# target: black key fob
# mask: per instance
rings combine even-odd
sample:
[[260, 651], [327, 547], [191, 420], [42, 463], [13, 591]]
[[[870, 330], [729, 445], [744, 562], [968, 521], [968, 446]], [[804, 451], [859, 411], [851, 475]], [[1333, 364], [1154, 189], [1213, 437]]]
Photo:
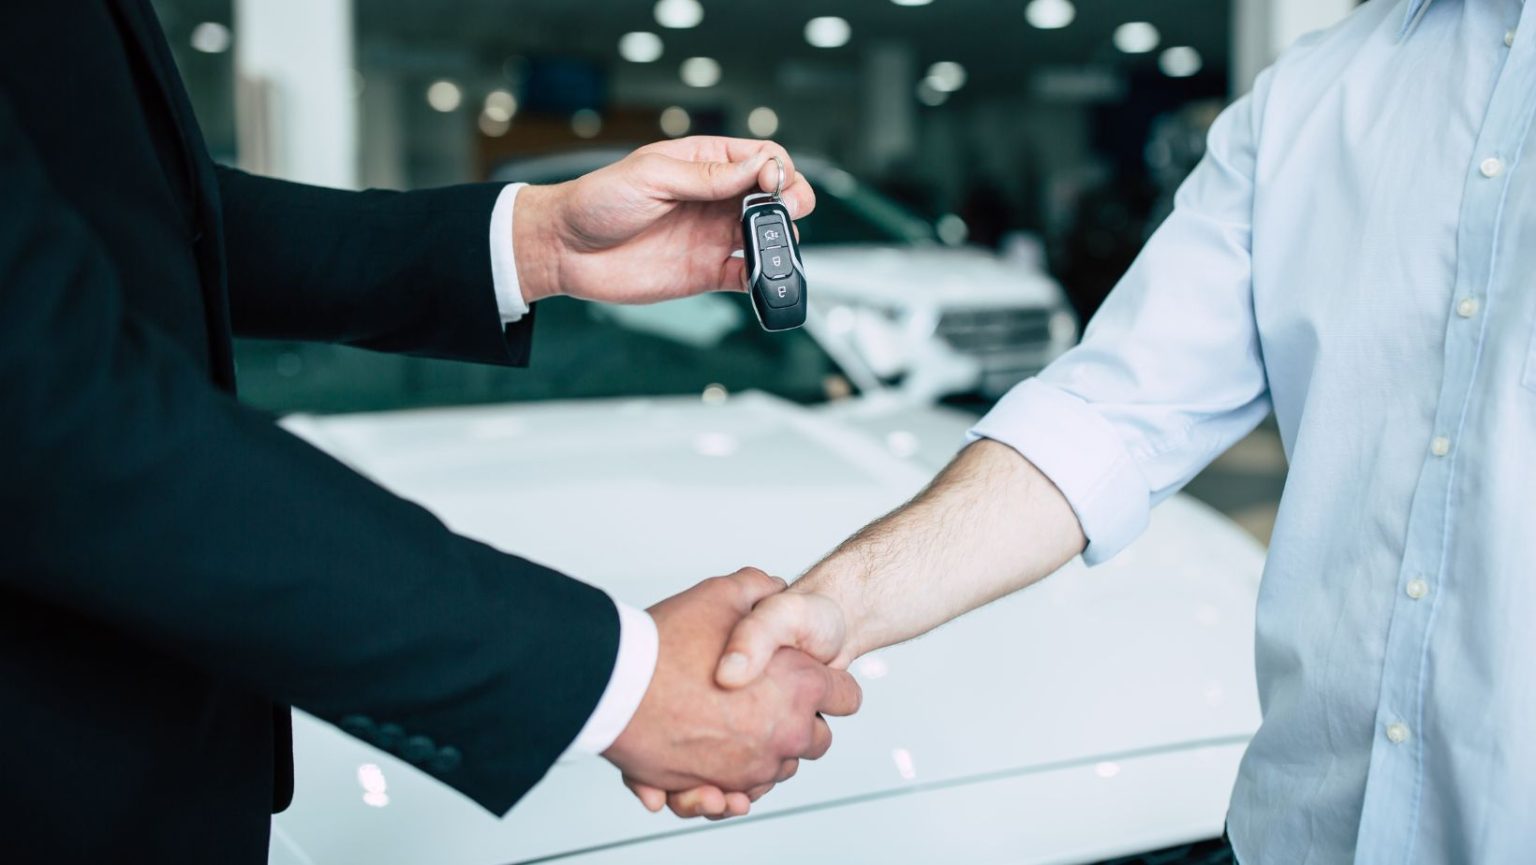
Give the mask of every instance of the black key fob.
[[743, 202], [742, 222], [744, 258], [752, 304], [761, 325], [766, 331], [780, 331], [800, 327], [805, 322], [807, 306], [806, 281], [789, 213], [776, 193], [756, 193], [746, 197]]

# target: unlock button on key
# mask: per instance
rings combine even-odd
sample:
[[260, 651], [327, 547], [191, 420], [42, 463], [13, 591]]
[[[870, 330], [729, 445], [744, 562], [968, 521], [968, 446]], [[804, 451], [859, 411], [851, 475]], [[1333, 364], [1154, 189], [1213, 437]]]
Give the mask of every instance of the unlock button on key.
[[763, 274], [771, 279], [777, 279], [787, 276], [794, 271], [788, 246], [763, 250], [761, 254]]

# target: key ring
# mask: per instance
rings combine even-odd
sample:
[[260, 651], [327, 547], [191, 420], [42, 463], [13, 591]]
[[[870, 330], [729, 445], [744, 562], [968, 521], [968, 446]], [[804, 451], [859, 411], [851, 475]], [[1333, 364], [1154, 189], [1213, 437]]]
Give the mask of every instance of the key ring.
[[780, 200], [786, 174], [783, 162], [779, 156], [775, 155], [772, 158], [776, 165], [778, 170], [778, 176], [776, 185], [772, 195], [774, 200]]

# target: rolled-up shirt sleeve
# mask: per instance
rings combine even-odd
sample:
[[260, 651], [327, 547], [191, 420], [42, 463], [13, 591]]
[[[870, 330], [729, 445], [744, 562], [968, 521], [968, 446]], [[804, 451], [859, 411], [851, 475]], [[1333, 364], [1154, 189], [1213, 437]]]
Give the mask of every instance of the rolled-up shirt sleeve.
[[1176, 194], [1175, 207], [1087, 327], [1083, 341], [1037, 376], [1018, 385], [972, 429], [971, 438], [988, 438], [1013, 447], [1053, 481], [1074, 509], [1088, 540], [1083, 559], [1093, 565], [1111, 558], [1145, 530], [1151, 507], [1179, 489], [1212, 460], [1253, 429], [1270, 411], [1268, 387], [1254, 315], [1251, 231], [1257, 135], [1268, 78], [1262, 75], [1253, 94], [1236, 102], [1217, 119], [1209, 134], [1207, 154]]

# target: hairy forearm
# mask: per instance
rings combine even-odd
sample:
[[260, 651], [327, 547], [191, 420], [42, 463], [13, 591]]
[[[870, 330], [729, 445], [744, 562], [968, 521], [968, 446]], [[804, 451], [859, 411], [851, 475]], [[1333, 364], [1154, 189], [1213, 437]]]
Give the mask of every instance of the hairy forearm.
[[920, 494], [904, 506], [857, 532], [792, 586], [791, 591], [820, 593], [832, 598], [842, 608], [848, 630], [844, 661], [870, 650], [908, 640], [969, 611], [1029, 585], [1060, 568], [1085, 547], [1084, 534], [1067, 501], [1049, 479], [1010, 447], [985, 439], [969, 446]]

